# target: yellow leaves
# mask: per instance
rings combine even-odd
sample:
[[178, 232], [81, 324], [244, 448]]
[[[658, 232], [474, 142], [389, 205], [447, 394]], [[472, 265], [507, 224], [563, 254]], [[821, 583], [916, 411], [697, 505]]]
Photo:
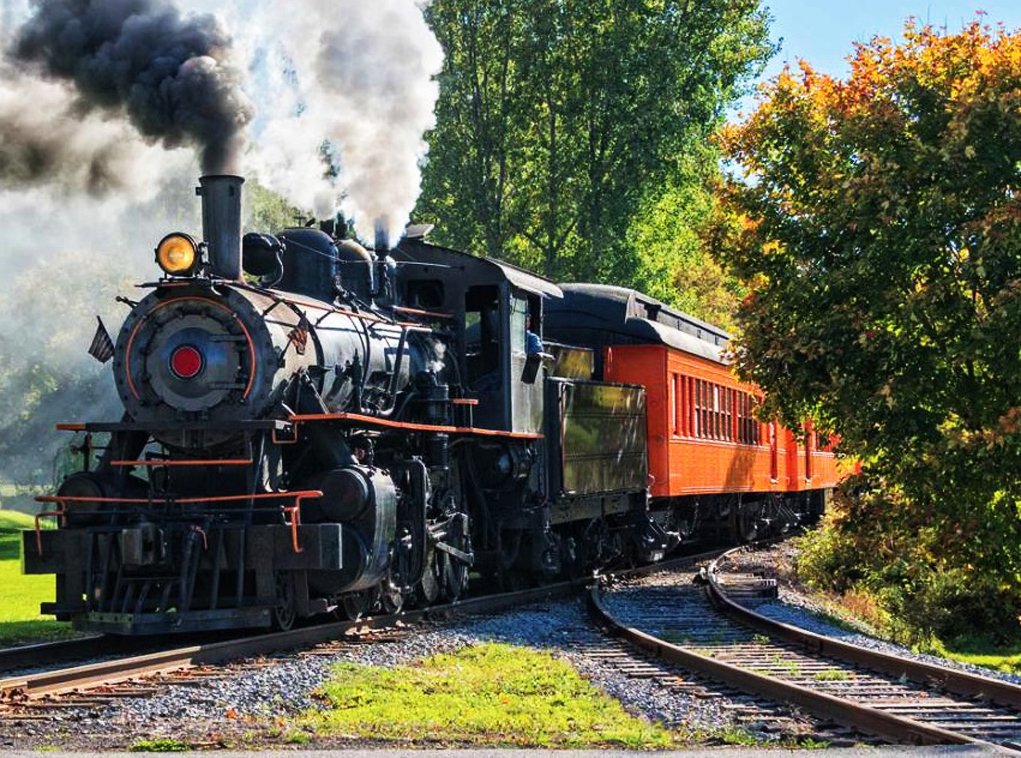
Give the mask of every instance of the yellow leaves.
[[974, 159], [976, 155], [976, 151], [973, 145], [967, 145], [964, 150], [965, 157], [969, 159]]
[[1005, 434], [1016, 434], [1021, 428], [1021, 408], [1015, 406], [1010, 408], [1005, 414], [1000, 417], [998, 421], [999, 429]]
[[896, 402], [893, 396], [893, 389], [890, 383], [888, 382], [881, 387], [878, 394], [885, 399], [886, 404], [888, 408], [893, 408]]

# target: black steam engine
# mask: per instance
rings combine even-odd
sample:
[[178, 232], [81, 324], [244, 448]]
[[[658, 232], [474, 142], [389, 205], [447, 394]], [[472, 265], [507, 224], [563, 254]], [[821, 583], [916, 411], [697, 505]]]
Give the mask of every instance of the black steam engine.
[[511, 266], [430, 245], [414, 229], [391, 251], [381, 238], [373, 251], [315, 228], [241, 237], [241, 178], [213, 175], [202, 179], [204, 243], [183, 234], [168, 235], [155, 251], [165, 275], [131, 308], [113, 350], [113, 372], [125, 413], [119, 421], [65, 426], [82, 435], [85, 465], [45, 501], [59, 528], [25, 533], [25, 571], [57, 574], [57, 599], [42, 609], [83, 629], [129, 634], [252, 626], [289, 627], [297, 617], [329, 612], [354, 617], [375, 607], [394, 612], [405, 604], [457, 599], [469, 586], [514, 586], [592, 570], [614, 561], [655, 559], [677, 543], [648, 513], [645, 396], [640, 387], [592, 382], [592, 350], [540, 343], [544, 299], [562, 296], [556, 285]]

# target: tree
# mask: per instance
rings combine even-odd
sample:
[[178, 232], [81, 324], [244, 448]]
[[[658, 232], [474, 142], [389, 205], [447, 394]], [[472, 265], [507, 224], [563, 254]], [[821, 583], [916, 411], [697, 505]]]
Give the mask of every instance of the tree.
[[244, 227], [246, 231], [253, 231], [259, 233], [272, 233], [303, 224], [305, 219], [313, 217], [311, 212], [305, 212], [293, 206], [284, 198], [255, 181], [249, 181], [245, 187], [245, 203], [246, 215]]
[[720, 210], [709, 187], [719, 178], [718, 154], [706, 145], [684, 159], [675, 175], [668, 179], [659, 192], [652, 194], [640, 204], [633, 219], [627, 241], [631, 251], [632, 270], [625, 275], [623, 271], [618, 280], [706, 321], [729, 330], [734, 327], [734, 316], [745, 290], [712, 255], [712, 238], [707, 234]]
[[474, 252], [502, 256], [542, 271], [550, 277], [634, 283], [637, 267], [633, 247], [636, 215], [656, 203], [667, 184], [687, 177], [679, 168], [683, 157], [699, 151], [744, 79], [755, 73], [772, 50], [767, 38], [767, 19], [755, 0], [709, 0], [699, 3], [670, 0], [602, 0], [581, 4], [552, 0], [500, 0], [485, 4], [472, 0], [434, 0], [426, 14], [446, 53], [435, 129], [429, 134], [430, 152], [418, 217], [438, 224], [438, 241]]
[[31, 262], [13, 278], [0, 301], [0, 354], [0, 481], [21, 484], [52, 484], [56, 455], [71, 442], [71, 437], [55, 430], [56, 423], [89, 420], [117, 420], [123, 415], [108, 364], [104, 368], [86, 353], [97, 326], [96, 315], [100, 314], [114, 336], [126, 309], [114, 300], [117, 293], [131, 293], [133, 264], [96, 243], [86, 253], [70, 252], [53, 255], [46, 260]]
[[799, 71], [784, 71], [767, 89], [758, 110], [743, 124], [726, 130], [722, 142], [741, 173], [730, 179], [724, 194], [746, 220], [725, 246], [727, 260], [753, 290], [739, 310], [738, 372], [768, 392], [768, 408], [791, 423], [811, 415], [818, 425], [839, 434], [847, 451], [863, 459], [871, 481], [884, 489], [875, 509], [857, 515], [859, 528], [878, 530], [895, 523], [920, 546], [910, 571], [955, 570], [1013, 588], [1012, 603], [1018, 603], [1021, 583], [1021, 350], [1021, 36], [976, 22], [955, 35], [907, 23], [903, 45], [880, 39], [856, 47], [846, 82], [819, 74], [803, 63]]

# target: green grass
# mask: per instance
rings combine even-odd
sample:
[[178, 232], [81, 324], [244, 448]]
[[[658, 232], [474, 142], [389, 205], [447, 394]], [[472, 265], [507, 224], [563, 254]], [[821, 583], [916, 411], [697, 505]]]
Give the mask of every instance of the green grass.
[[783, 661], [780, 665], [783, 670], [790, 675], [796, 677], [800, 676], [802, 672], [802, 669], [797, 661]]
[[746, 729], [737, 726], [729, 725], [715, 730], [711, 733], [711, 737], [717, 741], [726, 745], [751, 747], [763, 746], [762, 740], [757, 737]]
[[130, 747], [130, 752], [186, 752], [191, 749], [188, 745], [172, 738], [156, 738], [154, 739], [143, 739], [136, 742]]
[[937, 646], [936, 653], [955, 660], [988, 668], [996, 671], [1013, 674], [1021, 674], [1021, 641], [1006, 646], [975, 640], [971, 640]]
[[828, 669], [815, 673], [812, 679], [819, 681], [844, 681], [850, 679], [850, 674], [844, 670], [834, 669]]
[[11, 510], [0, 510], [0, 532], [9, 532], [24, 529], [29, 529], [34, 528], [34, 517], [27, 514]]
[[55, 581], [52, 575], [25, 576], [21, 572], [20, 550], [21, 540], [20, 529], [34, 529], [34, 519], [27, 515], [12, 511], [0, 510], [0, 647], [30, 642], [67, 638], [75, 635], [68, 623], [60, 622], [39, 614], [39, 604], [43, 601], [53, 601], [55, 594]]
[[503, 644], [486, 643], [391, 669], [340, 663], [335, 669], [332, 678], [319, 693], [327, 710], [308, 712], [291, 725], [315, 735], [379, 739], [440, 745], [588, 748], [599, 747], [664, 748], [677, 746], [674, 735], [659, 726], [626, 714], [622, 706], [579, 676], [568, 664], [547, 653]]
[[[945, 642], [931, 637], [926, 643], [915, 647], [919, 651], [1011, 674], [1021, 674], [1021, 637], [1006, 644], [976, 637]], [[843, 628], [868, 634], [895, 642], [899, 641], [876, 596], [862, 590], [858, 590], [842, 597], [816, 596], [830, 612], [819, 615], [827, 621]]]

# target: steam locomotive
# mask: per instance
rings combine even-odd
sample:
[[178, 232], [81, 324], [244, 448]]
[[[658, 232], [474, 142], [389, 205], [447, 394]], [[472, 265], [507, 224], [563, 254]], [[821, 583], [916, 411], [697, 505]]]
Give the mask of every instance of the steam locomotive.
[[756, 389], [736, 383], [722, 356], [728, 335], [631, 290], [583, 284], [558, 285], [508, 264], [432, 245], [415, 226], [392, 250], [380, 234], [372, 251], [325, 228], [293, 228], [277, 234], [241, 234], [241, 177], [205, 176], [201, 188], [204, 243], [177, 232], [161, 240], [155, 256], [164, 274], [130, 310], [112, 350], [112, 368], [125, 413], [120, 420], [61, 426], [82, 436], [85, 464], [44, 501], [58, 528], [24, 533], [24, 571], [56, 575], [56, 599], [41, 610], [89, 631], [142, 634], [248, 627], [289, 628], [297, 618], [330, 613], [353, 618], [375, 608], [394, 613], [405, 605], [457, 600], [468, 588], [516, 587], [591, 572], [610, 565], [658, 560], [682, 542], [705, 538], [750, 539], [791, 526], [820, 512], [837, 476], [833, 455], [809, 428], [795, 433], [755, 419]]

